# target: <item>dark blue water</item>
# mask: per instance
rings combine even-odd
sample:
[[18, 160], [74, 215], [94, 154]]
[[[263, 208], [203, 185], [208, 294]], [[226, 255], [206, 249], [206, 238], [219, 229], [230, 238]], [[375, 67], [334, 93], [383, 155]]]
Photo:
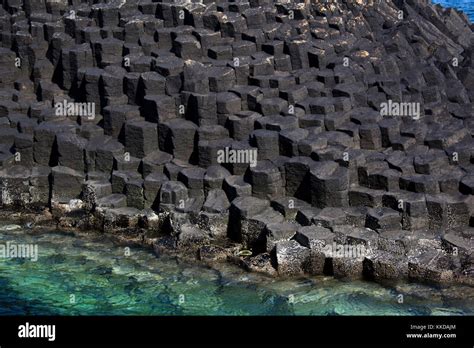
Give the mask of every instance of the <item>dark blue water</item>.
[[474, 22], [474, 0], [433, 0], [433, 3], [439, 4], [445, 7], [452, 7], [460, 10], [466, 13], [472, 22]]

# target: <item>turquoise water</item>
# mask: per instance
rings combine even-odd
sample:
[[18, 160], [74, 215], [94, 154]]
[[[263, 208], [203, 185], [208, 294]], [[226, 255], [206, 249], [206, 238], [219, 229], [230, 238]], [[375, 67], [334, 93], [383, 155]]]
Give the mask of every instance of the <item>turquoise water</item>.
[[445, 7], [452, 7], [462, 11], [466, 13], [472, 22], [474, 22], [474, 1], [472, 0], [433, 0], [433, 3], [439, 4]]
[[[91, 234], [76, 236], [67, 233], [34, 231], [22, 229], [3, 231], [0, 225], [0, 244], [13, 243], [37, 244], [39, 255], [37, 262], [26, 259], [0, 258], [0, 315], [26, 314], [33, 315], [294, 315], [457, 315], [474, 314], [474, 293], [472, 288], [463, 287], [435, 288], [412, 284], [384, 285], [360, 281], [345, 282], [326, 277], [282, 281], [242, 271], [229, 265], [222, 265], [217, 269], [208, 268], [195, 263], [180, 262], [173, 258], [158, 258], [148, 250], [132, 248], [129, 256], [125, 256], [124, 247], [116, 245], [104, 236]], [[398, 302], [399, 294], [403, 294], [403, 303]]]

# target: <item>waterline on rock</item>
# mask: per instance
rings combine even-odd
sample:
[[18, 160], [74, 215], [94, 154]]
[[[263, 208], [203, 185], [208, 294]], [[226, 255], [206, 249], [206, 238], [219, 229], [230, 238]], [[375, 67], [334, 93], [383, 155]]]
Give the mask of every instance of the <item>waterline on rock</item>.
[[[116, 245], [109, 239], [101, 235], [88, 234], [80, 237], [58, 232], [41, 233], [33, 229], [5, 231], [0, 235], [0, 242], [35, 243], [39, 245], [39, 257], [37, 263], [24, 259], [0, 259], [0, 314], [65, 315], [470, 315], [474, 314], [474, 289], [466, 286], [434, 287], [410, 283], [384, 285], [362, 281], [343, 281], [328, 277], [317, 277], [287, 280], [275, 279], [252, 273], [247, 273], [229, 264], [217, 264], [215, 269], [167, 257], [157, 257], [146, 249], [132, 248], [129, 256], [124, 257], [124, 247]], [[403, 298], [402, 304], [398, 299], [401, 293]]]
[[466, 13], [472, 22], [474, 22], [474, 2], [471, 0], [433, 0], [433, 3], [443, 5], [441, 6], [455, 8]]

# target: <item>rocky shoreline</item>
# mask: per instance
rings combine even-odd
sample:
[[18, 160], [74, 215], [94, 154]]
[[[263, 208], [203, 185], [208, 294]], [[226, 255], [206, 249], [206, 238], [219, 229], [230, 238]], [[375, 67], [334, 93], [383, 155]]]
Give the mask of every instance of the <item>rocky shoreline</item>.
[[[245, 248], [245, 244], [232, 241], [225, 237], [212, 237], [205, 229], [216, 225], [201, 226], [197, 216], [188, 220], [189, 215], [172, 211], [156, 214], [153, 210], [135, 211], [128, 208], [109, 210], [98, 209], [92, 212], [71, 205], [59, 205], [52, 210], [46, 209], [42, 212], [27, 210], [21, 212], [4, 210], [0, 212], [0, 220], [19, 223], [29, 229], [58, 230], [71, 232], [104, 233], [121, 246], [138, 246], [152, 250], [158, 256], [162, 255], [173, 256], [186, 260], [197, 260], [212, 267], [218, 263], [229, 262], [251, 272], [258, 272], [269, 276], [284, 278], [323, 275], [344, 279], [361, 279], [380, 282], [394, 281], [398, 282], [411, 281], [432, 284], [457, 284], [474, 285], [472, 274], [463, 269], [470, 255], [468, 250], [462, 249], [458, 252], [453, 253], [454, 241], [446, 238], [436, 239], [429, 235], [422, 236], [393, 234], [393, 238], [386, 236], [376, 236], [374, 232], [366, 228], [358, 228], [348, 225], [340, 225], [334, 230], [315, 225], [303, 226], [293, 222], [271, 223], [266, 225], [267, 243], [271, 244], [267, 251], [251, 252]], [[326, 246], [335, 243], [357, 245], [366, 245], [364, 255], [328, 255]], [[282, 227], [286, 228], [287, 238], [278, 240], [278, 232], [272, 231]], [[258, 229], [248, 231], [255, 233]]]
[[474, 284], [474, 28], [465, 15], [421, 0], [355, 1], [191, 1], [113, 0], [96, 3], [89, 1], [22, 1], [6, 1], [0, 9], [0, 62], [0, 203], [5, 219], [12, 216], [63, 229], [95, 230], [115, 235], [125, 243], [135, 243], [152, 248], [157, 254], [170, 253], [207, 262], [233, 262], [248, 270], [283, 277], [324, 274], [342, 278]]

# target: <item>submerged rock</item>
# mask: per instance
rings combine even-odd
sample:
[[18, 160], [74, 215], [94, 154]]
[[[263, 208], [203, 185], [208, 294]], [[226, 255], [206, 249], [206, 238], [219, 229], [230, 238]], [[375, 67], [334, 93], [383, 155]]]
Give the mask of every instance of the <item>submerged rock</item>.
[[20, 225], [14, 224], [6, 224], [8, 225], [4, 225], [0, 226], [0, 230], [7, 231], [9, 231], [18, 230], [22, 228]]

